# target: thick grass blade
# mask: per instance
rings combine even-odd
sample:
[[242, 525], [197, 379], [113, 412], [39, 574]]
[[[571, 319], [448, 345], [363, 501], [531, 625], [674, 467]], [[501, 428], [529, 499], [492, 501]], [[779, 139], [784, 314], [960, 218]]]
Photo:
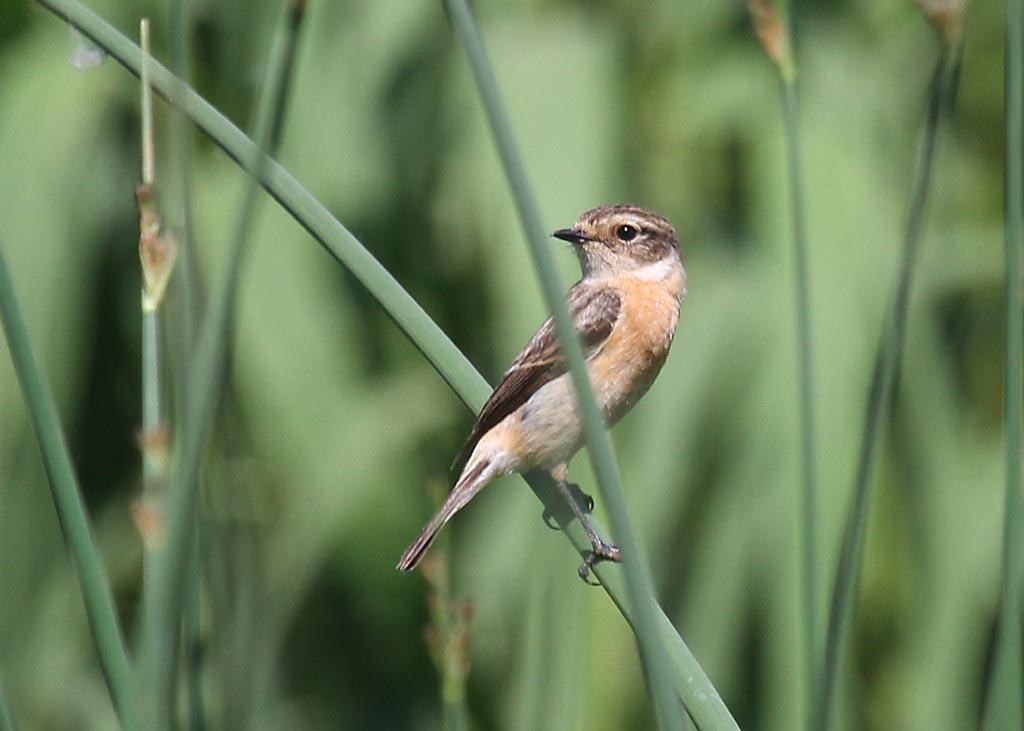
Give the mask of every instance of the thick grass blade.
[[129, 662], [108, 578], [96, 547], [50, 387], [34, 353], [5, 257], [0, 248], [0, 315], [14, 366], [36, 433], [64, 537], [75, 567], [94, 641], [115, 708], [123, 724], [130, 727], [138, 721], [135, 676]]
[[[331, 213], [278, 164], [269, 160], [262, 172], [261, 183], [286, 211], [340, 262], [352, 272], [461, 399], [474, 412], [479, 411], [492, 389], [481, 375], [395, 279]], [[666, 648], [675, 673], [674, 690], [701, 729], [737, 729], [737, 725], [714, 687], [663, 611], [657, 607], [656, 626], [661, 644]], [[251, 161], [256, 148], [252, 141], [226, 118], [186, 85], [175, 79], [169, 71], [154, 61], [150, 66], [152, 88], [182, 110], [235, 161]], [[137, 46], [77, 0], [38, 0], [39, 4], [71, 23], [135, 75], [139, 74], [141, 56]], [[634, 621], [620, 565], [599, 564], [594, 570], [603, 587], [629, 623]], [[530, 475], [525, 478], [539, 499], [557, 509], [562, 505], [550, 477]], [[561, 526], [580, 554], [591, 549], [581, 527], [576, 522]], [[592, 518], [595, 527], [601, 534], [606, 531]]]
[[1024, 133], [1024, 11], [1020, 0], [1006, 0], [1005, 84], [1004, 231], [1005, 309], [1006, 325], [1004, 402], [1005, 456], [1005, 492], [1002, 579], [1002, 594], [993, 672], [985, 703], [983, 728], [987, 731], [1020, 731], [1024, 722], [1022, 667], [1021, 589], [1024, 570], [1024, 528], [1022, 524], [1021, 485], [1022, 394], [1022, 370], [1024, 358], [1024, 315], [1021, 287], [1021, 239], [1024, 227], [1024, 153], [1022, 137]]
[[826, 636], [822, 685], [814, 718], [814, 729], [828, 729], [841, 654], [858, 595], [867, 521], [871, 482], [879, 435], [890, 401], [904, 339], [911, 288], [917, 253], [924, 226], [924, 215], [931, 182], [936, 138], [942, 113], [952, 105], [959, 73], [962, 45], [957, 41], [943, 43], [932, 79], [927, 112], [915, 165], [909, 214], [903, 239], [894, 300], [888, 313], [874, 367], [864, 419], [853, 502], [844, 527], [843, 539], [832, 592]]
[[286, 75], [304, 5], [282, 4], [281, 17], [268, 60], [266, 81], [256, 114], [254, 155], [245, 158], [245, 166], [251, 176], [238, 212], [231, 242], [209, 312], [204, 321], [194, 361], [191, 365], [185, 399], [186, 410], [181, 425], [168, 496], [168, 517], [164, 552], [155, 565], [153, 602], [144, 620], [143, 641], [143, 670], [145, 674], [149, 716], [147, 720], [153, 728], [162, 729], [170, 724], [171, 713], [169, 697], [173, 670], [173, 649], [178, 640], [178, 627], [185, 596], [184, 577], [193, 544], [200, 462], [218, 402], [218, 385], [224, 366], [229, 329], [242, 261], [254, 216], [260, 178], [269, 159], [265, 152], [274, 136], [274, 120], [280, 118], [279, 108], [287, 87]]
[[[179, 258], [176, 281], [179, 294], [178, 319], [177, 325], [179, 374], [183, 383], [193, 346], [200, 301], [199, 283], [194, 260], [194, 240], [192, 220], [192, 130], [185, 113], [175, 106], [171, 111], [170, 138], [171, 157], [176, 163], [170, 170], [171, 187], [176, 188], [176, 202], [182, 216], [179, 231]], [[168, 18], [170, 44], [170, 67], [177, 96], [181, 95], [191, 75], [189, 61], [190, 45], [189, 32], [189, 15], [186, 0], [170, 0]], [[183, 409], [183, 386], [179, 391], [179, 410]]]

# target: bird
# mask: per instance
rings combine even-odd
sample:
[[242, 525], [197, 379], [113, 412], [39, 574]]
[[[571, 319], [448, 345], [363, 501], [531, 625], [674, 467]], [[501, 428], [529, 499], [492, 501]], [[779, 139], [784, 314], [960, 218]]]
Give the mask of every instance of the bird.
[[[566, 294], [568, 308], [582, 347], [587, 371], [607, 427], [619, 421], [648, 390], [666, 362], [688, 286], [676, 231], [666, 218], [636, 205], [616, 204], [597, 207], [582, 214], [572, 227], [556, 230], [550, 235], [571, 244], [579, 259], [582, 275]], [[622, 561], [621, 550], [599, 538], [585, 515], [594, 502], [567, 479], [568, 464], [584, 442], [574, 387], [553, 318], [547, 318], [508, 368], [481, 410], [452, 467], [469, 457], [446, 501], [402, 555], [396, 569], [409, 572], [418, 565], [441, 528], [485, 486], [502, 475], [539, 469], [549, 472], [573, 512], [586, 531], [592, 547], [578, 573], [587, 583], [592, 566], [599, 561]], [[581, 508], [581, 496], [588, 505]]]

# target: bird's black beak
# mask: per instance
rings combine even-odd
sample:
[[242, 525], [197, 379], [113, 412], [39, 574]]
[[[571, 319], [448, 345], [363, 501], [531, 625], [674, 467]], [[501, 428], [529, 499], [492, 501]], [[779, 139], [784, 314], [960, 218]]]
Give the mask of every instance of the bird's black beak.
[[568, 228], [554, 231], [551, 235], [556, 238], [569, 242], [573, 244], [579, 245], [586, 241], [591, 241], [592, 238], [576, 228]]

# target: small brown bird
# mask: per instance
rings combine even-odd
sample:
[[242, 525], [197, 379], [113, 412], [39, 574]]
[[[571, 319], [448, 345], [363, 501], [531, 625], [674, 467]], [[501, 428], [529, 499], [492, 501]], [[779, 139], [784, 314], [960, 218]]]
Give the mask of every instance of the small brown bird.
[[[568, 292], [567, 303], [581, 343], [596, 398], [609, 427], [627, 413], [650, 387], [666, 360], [678, 321], [681, 302], [686, 293], [686, 276], [675, 231], [667, 219], [640, 207], [622, 204], [597, 208], [584, 213], [572, 228], [556, 230], [552, 236], [572, 243], [579, 257], [583, 276]], [[584, 442], [575, 402], [575, 392], [553, 320], [549, 317], [510, 366], [484, 406], [455, 464], [469, 453], [469, 459], [445, 503], [401, 557], [397, 568], [405, 572], [417, 566], [439, 530], [489, 482], [503, 475], [535, 469], [548, 470], [588, 534], [593, 550], [579, 570], [585, 580], [593, 563], [602, 560], [622, 561], [619, 549], [601, 541], [578, 504], [579, 488], [567, 482], [568, 463]]]

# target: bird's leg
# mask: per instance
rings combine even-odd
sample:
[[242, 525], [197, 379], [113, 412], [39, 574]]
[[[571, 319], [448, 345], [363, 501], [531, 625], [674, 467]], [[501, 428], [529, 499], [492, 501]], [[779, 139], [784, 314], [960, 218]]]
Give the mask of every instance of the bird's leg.
[[[573, 500], [576, 504], [581, 506], [584, 512], [588, 514], [592, 513], [595, 504], [592, 496], [586, 493], [576, 484], [572, 483], [568, 483], [568, 487], [572, 494]], [[554, 515], [550, 509], [545, 508], [542, 514], [542, 519], [549, 528], [556, 531], [561, 529], [556, 520]]]
[[[620, 548], [604, 542], [595, 531], [587, 517], [587, 512], [594, 506], [591, 498], [581, 491], [579, 487], [570, 483], [566, 479], [562, 479], [558, 481], [558, 488], [567, 502], [586, 533], [592, 548], [578, 570], [580, 577], [587, 583], [593, 585], [599, 585], [589, 579], [593, 565], [603, 560], [621, 562], [622, 558]], [[585, 497], [588, 504], [588, 510], [584, 510], [577, 501], [578, 496]]]

